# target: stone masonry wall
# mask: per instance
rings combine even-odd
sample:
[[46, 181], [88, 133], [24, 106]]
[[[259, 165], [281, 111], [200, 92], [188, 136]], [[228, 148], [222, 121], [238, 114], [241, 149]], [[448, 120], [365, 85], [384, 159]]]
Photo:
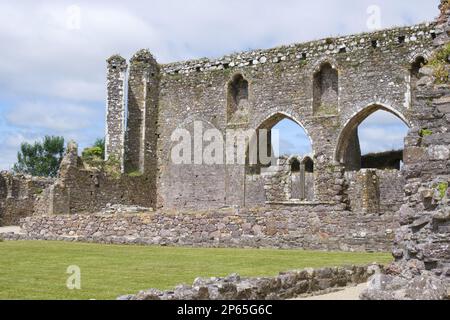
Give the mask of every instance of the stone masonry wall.
[[126, 60], [118, 56], [112, 56], [108, 61], [107, 89], [108, 93], [106, 123], [105, 152], [106, 159], [113, 158], [121, 163], [120, 167], [123, 171], [123, 164], [125, 148], [125, 116], [126, 112], [125, 97], [125, 87], [127, 64]]
[[[333, 39], [328, 39], [266, 50], [259, 50], [241, 53], [215, 60], [199, 60], [170, 64], [161, 66], [161, 76], [159, 101], [158, 154], [160, 172], [157, 185], [158, 197], [158, 207], [171, 208], [216, 208], [224, 206], [245, 205], [261, 197], [252, 193], [261, 181], [257, 178], [251, 178], [257, 185], [249, 185], [244, 166], [234, 165], [173, 165], [170, 160], [171, 135], [176, 128], [184, 128], [191, 132], [194, 121], [202, 121], [206, 129], [213, 127], [220, 130], [225, 138], [226, 128], [255, 129], [275, 124], [274, 120], [291, 119], [304, 127], [312, 142], [315, 171], [315, 200], [341, 202], [345, 200], [342, 189], [344, 185], [335, 181], [342, 182], [343, 176], [335, 176], [340, 170], [339, 148], [344, 146], [339, 143], [347, 139], [346, 132], [353, 132], [351, 127], [355, 124], [350, 120], [370, 109], [371, 112], [381, 109], [395, 113], [411, 125], [416, 122], [414, 108], [411, 104], [411, 84], [410, 73], [411, 65], [417, 56], [429, 56], [435, 34], [435, 23], [421, 25]], [[314, 113], [313, 79], [325, 63], [329, 63], [337, 71], [339, 88], [336, 112]], [[245, 112], [248, 116], [239, 124], [229, 122], [227, 113], [229, 84], [239, 73], [248, 84], [248, 98], [245, 104]]]
[[39, 205], [39, 200], [44, 190], [54, 182], [54, 179], [44, 178], [39, 178], [21, 175], [16, 175], [5, 172], [0, 172], [0, 226], [5, 226], [18, 225], [21, 218], [27, 217], [32, 215]]
[[[200, 209], [261, 204], [261, 193], [257, 194], [261, 179], [246, 177], [246, 166], [227, 164], [207, 165], [202, 162], [188, 165], [174, 165], [169, 158], [174, 144], [170, 138], [175, 129], [185, 129], [192, 132], [195, 121], [200, 121], [205, 129], [218, 128], [225, 138], [227, 129], [270, 129], [283, 118], [291, 119], [304, 127], [312, 142], [315, 171], [315, 197], [317, 201], [344, 202], [340, 154], [354, 131], [352, 120], [367, 111], [386, 110], [396, 114], [411, 125], [415, 123], [413, 106], [411, 102], [411, 65], [418, 56], [428, 57], [433, 40], [436, 36], [435, 22], [419, 25], [344, 37], [327, 39], [266, 50], [256, 50], [223, 57], [215, 60], [204, 59], [160, 65], [147, 50], [138, 51], [130, 61], [127, 97], [128, 104], [124, 167], [127, 172], [138, 172], [147, 175], [149, 195], [158, 208], [185, 208]], [[122, 135], [117, 132], [117, 123], [122, 121], [122, 89], [125, 85], [120, 72], [126, 68], [124, 60], [116, 55], [109, 60], [108, 72], [109, 86], [107, 130], [107, 150], [111, 149], [120, 154]], [[237, 107], [230, 102], [230, 89], [240, 88]]]
[[405, 192], [404, 193], [405, 181], [401, 171], [396, 170], [362, 170], [358, 172], [354, 171], [346, 172], [345, 176], [348, 184], [347, 194], [349, 199], [349, 205], [352, 210], [361, 211], [369, 211], [376, 213], [382, 214], [386, 212], [396, 212], [404, 202]]
[[359, 214], [327, 206], [275, 206], [249, 210], [241, 210], [227, 209], [204, 212], [167, 212], [124, 214], [101, 214], [42, 216], [36, 216], [22, 220], [22, 228], [25, 235], [10, 235], [8, 239], [34, 239], [99, 242], [104, 243], [162, 245], [205, 247], [235, 247], [296, 248], [318, 250], [364, 251], [391, 251], [393, 239], [393, 233], [397, 226], [392, 215], [375, 215]]
[[74, 142], [69, 142], [65, 155], [62, 161], [58, 177], [55, 182], [43, 191], [39, 201], [41, 205], [35, 211], [36, 215], [70, 214], [77, 213], [90, 213], [98, 211], [110, 205], [115, 205], [119, 204], [128, 205], [136, 205], [150, 208], [154, 207], [154, 204], [148, 175], [134, 175], [120, 174], [117, 170], [114, 162], [109, 170], [90, 168], [86, 167], [78, 155], [78, 147]]
[[[420, 70], [415, 97], [416, 113], [415, 117], [420, 120], [417, 126], [410, 131], [406, 140], [405, 155], [406, 201], [399, 211], [401, 227], [396, 234], [394, 255], [397, 262], [393, 268], [400, 270], [402, 275], [416, 275], [422, 272], [430, 272], [445, 279], [449, 282], [450, 276], [450, 121], [450, 84], [446, 81], [437, 81], [435, 71], [432, 66], [426, 66]], [[437, 51], [448, 48], [450, 41], [450, 4], [443, 0], [441, 4], [441, 15], [434, 44]], [[449, 57], [444, 57], [445, 61], [441, 61], [441, 67], [445, 70], [450, 71]]]

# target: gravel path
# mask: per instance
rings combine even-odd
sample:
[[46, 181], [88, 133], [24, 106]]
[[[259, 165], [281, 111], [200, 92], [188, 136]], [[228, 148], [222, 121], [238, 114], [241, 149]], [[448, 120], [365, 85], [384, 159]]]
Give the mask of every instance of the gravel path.
[[363, 290], [367, 289], [367, 284], [361, 284], [361, 285], [350, 287], [348, 287], [340, 291], [328, 294], [323, 295], [297, 299], [295, 300], [360, 300], [359, 297]]
[[20, 233], [21, 229], [20, 227], [12, 226], [8, 227], [0, 227], [0, 234], [5, 233]]

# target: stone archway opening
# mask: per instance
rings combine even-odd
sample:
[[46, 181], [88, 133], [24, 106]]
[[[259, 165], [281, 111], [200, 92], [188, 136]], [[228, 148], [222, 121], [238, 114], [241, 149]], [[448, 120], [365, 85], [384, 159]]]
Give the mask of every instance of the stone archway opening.
[[[291, 117], [282, 113], [277, 113], [264, 121], [256, 130], [258, 149], [258, 162], [251, 164], [249, 154], [250, 148], [247, 148], [247, 157], [246, 164], [248, 169], [248, 173], [259, 174], [266, 169], [272, 166], [277, 166], [282, 158], [286, 162], [291, 156], [304, 156], [312, 154], [312, 141], [308, 134], [302, 125]], [[266, 161], [260, 161], [261, 150], [259, 148], [261, 145], [260, 137], [265, 135], [265, 131], [267, 134], [267, 155], [262, 151]], [[266, 162], [270, 157], [270, 163]]]
[[399, 209], [403, 199], [405, 182], [400, 171], [403, 160], [404, 139], [406, 138], [409, 128], [407, 120], [398, 112], [385, 106], [379, 105], [372, 105], [355, 115], [344, 128], [339, 139], [336, 154], [337, 159], [346, 169], [345, 177], [347, 181], [347, 194], [350, 206], [354, 210], [372, 214], [382, 214], [386, 212], [394, 212]]
[[402, 165], [403, 159], [404, 140], [409, 129], [409, 124], [403, 115], [386, 107], [379, 105], [373, 105], [363, 110], [354, 116], [347, 124], [341, 133], [336, 152], [336, 160], [345, 166], [346, 171], [358, 171], [362, 169], [393, 169], [400, 170]]
[[[264, 163], [250, 164], [249, 150], [247, 150], [247, 162], [246, 166], [247, 186], [247, 194], [255, 192], [255, 182], [259, 182], [259, 188], [264, 191], [264, 202], [288, 202], [313, 201], [314, 195], [314, 178], [312, 150], [312, 142], [306, 131], [300, 123], [289, 116], [281, 113], [277, 113], [266, 120], [258, 127], [257, 132], [258, 140], [263, 129], [267, 134], [267, 155], [266, 159], [270, 159], [270, 163]], [[262, 152], [258, 148], [258, 153]], [[260, 146], [260, 140], [257, 145]]]

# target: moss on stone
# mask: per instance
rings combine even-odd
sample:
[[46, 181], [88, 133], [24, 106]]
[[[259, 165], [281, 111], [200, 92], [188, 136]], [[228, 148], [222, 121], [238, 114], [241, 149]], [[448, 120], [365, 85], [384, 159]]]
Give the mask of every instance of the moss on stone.
[[449, 187], [449, 183], [447, 182], [444, 182], [440, 183], [437, 187], [438, 190], [441, 198], [442, 200], [446, 195]]
[[431, 135], [434, 133], [431, 130], [427, 129], [421, 129], [419, 133], [420, 136], [422, 137], [426, 137]]
[[107, 161], [103, 161], [101, 166], [100, 169], [108, 176], [114, 179], [120, 179], [122, 173], [121, 172], [121, 165], [120, 160], [116, 159], [114, 156], [110, 156], [110, 157]]
[[141, 177], [143, 174], [139, 171], [133, 171], [126, 174], [130, 177]]
[[449, 61], [448, 61], [450, 54], [450, 43], [434, 53], [433, 57], [429, 60], [428, 64], [434, 69], [434, 75], [436, 79], [436, 84], [441, 84], [448, 83], [449, 79]]

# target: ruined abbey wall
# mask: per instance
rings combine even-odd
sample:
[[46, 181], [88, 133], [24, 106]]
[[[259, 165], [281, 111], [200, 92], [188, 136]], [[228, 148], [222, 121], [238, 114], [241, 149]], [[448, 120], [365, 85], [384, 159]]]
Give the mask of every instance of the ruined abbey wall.
[[[314, 202], [343, 203], [348, 197], [341, 164], [349, 168], [356, 165], [352, 160], [360, 151], [355, 138], [357, 125], [373, 112], [380, 109], [394, 113], [410, 126], [415, 126], [417, 122], [414, 109], [412, 67], [418, 57], [428, 58], [431, 54], [433, 40], [436, 36], [435, 23], [419, 25], [333, 39], [329, 39], [277, 48], [240, 53], [215, 60], [204, 59], [164, 65], [159, 65], [148, 51], [140, 51], [131, 60], [127, 79], [124, 75], [127, 68], [126, 61], [115, 55], [108, 62], [108, 88], [109, 96], [107, 128], [108, 153], [120, 159], [126, 173], [139, 172], [147, 176], [149, 194], [155, 207], [173, 209], [182, 208], [201, 209], [240, 206], [264, 205], [267, 201], [264, 187], [264, 178], [251, 173], [244, 164], [206, 164], [192, 155], [193, 164], [173, 164], [170, 151], [176, 143], [170, 139], [176, 129], [186, 129], [193, 134], [195, 121], [200, 122], [202, 132], [212, 128], [220, 129], [226, 144], [226, 129], [270, 129], [283, 118], [292, 119], [304, 128], [311, 139], [314, 165]], [[117, 125], [125, 121], [127, 130], [119, 130]]]
[[[108, 59], [108, 101], [106, 147], [108, 164], [116, 167], [116, 171], [89, 168], [79, 159], [76, 146], [70, 145], [61, 167], [58, 179], [37, 198], [36, 216], [21, 221], [26, 235], [10, 235], [5, 237], [39, 239], [172, 245], [303, 248], [307, 249], [387, 251], [395, 244], [394, 255], [399, 263], [444, 274], [448, 273], [449, 259], [448, 242], [449, 138], [449, 89], [447, 84], [436, 84], [432, 70], [418, 63], [432, 58], [434, 52], [449, 42], [448, 14], [436, 22], [339, 38], [328, 39], [278, 48], [240, 53], [215, 60], [204, 59], [160, 65], [147, 50], [139, 51], [129, 62], [116, 55]], [[194, 123], [204, 132], [212, 128], [219, 129], [225, 139], [227, 129], [270, 129], [285, 117], [294, 121], [305, 129], [312, 142], [311, 166], [300, 157], [296, 165], [289, 159], [279, 159], [277, 165], [268, 168], [238, 164], [208, 164], [192, 155], [193, 164], [176, 165], [171, 161], [172, 135], [177, 128], [192, 132], [195, 146]], [[394, 113], [411, 128], [405, 141], [404, 166], [403, 171], [389, 170], [361, 169], [357, 126], [377, 109]], [[109, 204], [138, 205], [154, 209], [154, 213], [110, 214], [94, 214]]]
[[34, 211], [39, 209], [39, 201], [45, 189], [49, 187], [55, 180], [48, 178], [37, 178], [29, 176], [20, 175], [16, 175], [6, 172], [0, 172], [0, 226], [18, 225], [21, 219], [33, 215]]

